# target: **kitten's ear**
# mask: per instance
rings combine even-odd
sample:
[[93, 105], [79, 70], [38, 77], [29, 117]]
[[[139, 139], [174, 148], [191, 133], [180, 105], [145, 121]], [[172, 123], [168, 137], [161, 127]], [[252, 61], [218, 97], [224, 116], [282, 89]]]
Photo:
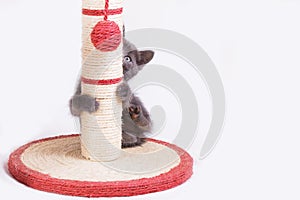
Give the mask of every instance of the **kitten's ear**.
[[146, 51], [141, 51], [137, 52], [139, 53], [137, 64], [140, 65], [144, 65], [148, 63], [153, 59], [154, 55], [154, 51], [148, 50], [144, 50]]

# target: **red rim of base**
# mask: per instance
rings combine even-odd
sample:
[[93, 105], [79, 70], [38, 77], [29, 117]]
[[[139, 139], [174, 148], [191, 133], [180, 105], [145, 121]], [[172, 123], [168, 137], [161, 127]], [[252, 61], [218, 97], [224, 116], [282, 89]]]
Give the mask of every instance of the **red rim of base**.
[[190, 178], [193, 172], [192, 170], [193, 166], [193, 160], [187, 152], [173, 144], [153, 139], [149, 139], [147, 140], [164, 145], [176, 151], [181, 159], [180, 164], [172, 169], [168, 172], [151, 178], [145, 178], [127, 181], [97, 182], [68, 180], [55, 178], [50, 176], [33, 170], [27, 167], [21, 160], [22, 153], [29, 147], [34, 144], [56, 139], [72, 137], [77, 137], [80, 135], [76, 134], [77, 135], [67, 135], [48, 138], [31, 142], [19, 148], [10, 155], [8, 163], [8, 167], [9, 171], [15, 179], [24, 184], [35, 189], [48, 192], [66, 195], [88, 197], [112, 197], [131, 196], [163, 191], [177, 186], [183, 183]]

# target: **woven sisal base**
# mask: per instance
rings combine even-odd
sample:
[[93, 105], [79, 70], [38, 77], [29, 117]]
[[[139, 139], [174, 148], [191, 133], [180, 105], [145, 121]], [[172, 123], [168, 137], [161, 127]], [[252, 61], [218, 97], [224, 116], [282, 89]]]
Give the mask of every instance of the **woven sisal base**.
[[149, 139], [143, 146], [134, 148], [125, 149], [122, 153], [121, 158], [115, 161], [107, 162], [95, 162], [84, 159], [81, 155], [80, 150], [80, 140], [79, 135], [71, 135], [67, 136], [61, 136], [35, 141], [21, 147], [11, 154], [9, 159], [8, 166], [10, 173], [19, 181], [33, 188], [44, 191], [67, 195], [90, 197], [105, 197], [128, 196], [138, 195], [166, 190], [179, 185], [189, 179], [192, 174], [193, 161], [189, 154], [177, 146], [153, 139]]

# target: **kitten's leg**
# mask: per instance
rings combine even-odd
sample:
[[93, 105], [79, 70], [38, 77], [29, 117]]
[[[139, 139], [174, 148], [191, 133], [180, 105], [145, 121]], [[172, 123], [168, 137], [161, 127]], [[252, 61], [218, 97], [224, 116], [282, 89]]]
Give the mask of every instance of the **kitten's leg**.
[[82, 95], [81, 92], [81, 82], [79, 79], [77, 86], [76, 91], [73, 97], [70, 99], [69, 104], [70, 111], [72, 115], [77, 116], [79, 117], [82, 112], [85, 111], [91, 113], [97, 111], [99, 107], [99, 103], [96, 100], [96, 99], [88, 95]]
[[123, 108], [125, 108], [129, 106], [129, 102], [132, 94], [131, 90], [127, 82], [124, 81], [124, 82], [120, 84], [117, 88], [117, 95], [121, 100], [123, 104]]
[[150, 132], [151, 130], [151, 124], [152, 126], [151, 120], [148, 113], [145, 108], [141, 105], [137, 105], [131, 104], [129, 108], [128, 109], [130, 115], [132, 120], [134, 121], [137, 126], [138, 126], [143, 130]]
[[134, 135], [129, 134], [123, 131], [122, 132], [122, 148], [127, 148], [131, 147], [140, 146], [144, 143], [145, 143], [145, 139], [143, 138], [138, 137]]
[[99, 106], [99, 104], [96, 100], [96, 99], [88, 95], [77, 95], [75, 94], [72, 98], [69, 103], [70, 110], [72, 115], [76, 116], [80, 116], [81, 113], [85, 111], [91, 113], [92, 113], [98, 110]]

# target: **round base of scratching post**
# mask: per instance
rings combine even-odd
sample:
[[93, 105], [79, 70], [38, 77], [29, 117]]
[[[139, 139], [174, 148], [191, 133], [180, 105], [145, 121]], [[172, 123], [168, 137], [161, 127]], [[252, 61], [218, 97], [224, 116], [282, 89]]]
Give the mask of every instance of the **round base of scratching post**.
[[192, 171], [193, 161], [189, 154], [177, 146], [164, 142], [152, 139], [148, 139], [146, 143], [139, 147], [124, 149], [120, 159], [109, 162], [95, 162], [84, 159], [81, 155], [80, 148], [80, 135], [69, 135], [43, 139], [32, 142], [21, 147], [11, 154], [9, 159], [8, 166], [10, 172], [14, 178], [28, 186], [39, 190], [67, 195], [89, 197], [106, 197], [129, 196], [138, 195], [166, 190], [172, 188], [181, 184], [191, 177]]

